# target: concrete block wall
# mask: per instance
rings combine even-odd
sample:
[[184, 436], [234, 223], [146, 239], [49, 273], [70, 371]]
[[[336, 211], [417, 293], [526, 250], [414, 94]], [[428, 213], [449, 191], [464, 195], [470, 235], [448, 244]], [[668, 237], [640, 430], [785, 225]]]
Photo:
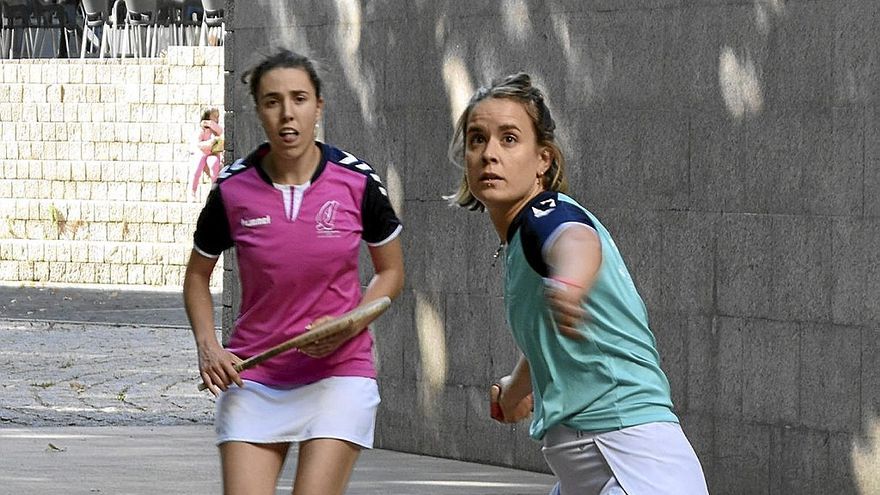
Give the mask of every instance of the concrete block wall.
[[[199, 202], [189, 199], [188, 178], [195, 166], [195, 139], [203, 107], [223, 107], [223, 48], [171, 47], [164, 57], [143, 59], [32, 59], [0, 61], [0, 267], [0, 281], [7, 284], [110, 286], [130, 286], [143, 289], [179, 290], [192, 243], [192, 233], [197, 216], [210, 185], [204, 179], [199, 188]], [[222, 285], [221, 267], [212, 282], [217, 289]]]
[[384, 178], [405, 226], [406, 290], [376, 327], [382, 396], [376, 440], [381, 447], [545, 470], [538, 445], [525, 437], [523, 426], [503, 427], [488, 420], [486, 394], [492, 379], [508, 372], [517, 356], [503, 320], [500, 267], [491, 262], [498, 243], [486, 216], [447, 207], [441, 196], [455, 188], [461, 173], [446, 161], [446, 146], [463, 99], [494, 76], [526, 69], [545, 88], [568, 159], [573, 195], [600, 217], [614, 235], [648, 307], [678, 415], [702, 461], [713, 494], [880, 494], [880, 302], [880, 119], [880, 3], [873, 0], [803, 0], [471, 1], [385, 2], [248, 2], [247, 16], [235, 15], [236, 2], [228, 1], [227, 104], [235, 126], [234, 150], [240, 155], [263, 139], [248, 96], [236, 77], [273, 46], [290, 46], [323, 62], [326, 89], [323, 129], [328, 140], [371, 162]]

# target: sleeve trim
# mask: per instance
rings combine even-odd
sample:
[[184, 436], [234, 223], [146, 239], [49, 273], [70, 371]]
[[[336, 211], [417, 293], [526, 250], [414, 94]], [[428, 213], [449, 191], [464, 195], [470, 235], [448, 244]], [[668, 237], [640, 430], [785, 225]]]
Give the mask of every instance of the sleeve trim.
[[201, 255], [205, 257], [215, 259], [220, 257], [220, 253], [216, 255], [210, 254], [201, 249], [196, 245], [194, 243], [193, 248], [193, 249]]
[[379, 247], [384, 245], [392, 241], [397, 238], [402, 230], [402, 224], [398, 224], [397, 227], [388, 237], [381, 241], [375, 243], [371, 243], [367, 242], [367, 245], [371, 247]]

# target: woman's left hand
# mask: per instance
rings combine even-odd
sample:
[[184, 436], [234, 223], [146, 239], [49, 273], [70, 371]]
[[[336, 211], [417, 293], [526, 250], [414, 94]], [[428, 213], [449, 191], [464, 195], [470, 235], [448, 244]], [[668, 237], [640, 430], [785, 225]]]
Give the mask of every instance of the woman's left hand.
[[[300, 351], [312, 358], [322, 358], [331, 354], [347, 341], [355, 334], [354, 329], [350, 329], [347, 331], [342, 331], [327, 337], [319, 340], [300, 348]], [[320, 324], [335, 318], [331, 316], [324, 316], [315, 320], [306, 327], [307, 331]]]

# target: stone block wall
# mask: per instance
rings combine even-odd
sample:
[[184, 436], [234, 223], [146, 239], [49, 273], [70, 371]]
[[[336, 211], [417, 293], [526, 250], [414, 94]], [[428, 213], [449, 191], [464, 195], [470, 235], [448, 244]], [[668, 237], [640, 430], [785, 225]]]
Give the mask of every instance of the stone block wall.
[[[223, 112], [223, 48], [171, 47], [164, 57], [148, 59], [34, 59], [0, 61], [0, 273], [0, 282], [7, 284], [110, 286], [131, 286], [144, 289], [179, 290], [190, 250], [194, 222], [210, 186], [203, 177], [197, 201], [189, 198], [189, 177], [195, 167], [196, 135], [202, 109], [216, 106]], [[215, 288], [222, 286], [222, 274], [212, 279]]]

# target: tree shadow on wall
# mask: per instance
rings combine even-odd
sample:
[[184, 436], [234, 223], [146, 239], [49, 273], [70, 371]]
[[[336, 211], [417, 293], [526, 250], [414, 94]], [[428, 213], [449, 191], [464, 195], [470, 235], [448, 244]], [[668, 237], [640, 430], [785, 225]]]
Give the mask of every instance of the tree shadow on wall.
[[[816, 206], [802, 197], [822, 197], [784, 186], [791, 183], [824, 184], [834, 180], [808, 181], [776, 162], [779, 156], [800, 151], [809, 165], [822, 165], [828, 154], [796, 131], [817, 119], [809, 112], [775, 126], [765, 116], [786, 117], [790, 105], [831, 101], [815, 88], [826, 88], [831, 68], [820, 63], [798, 64], [804, 56], [800, 47], [834, 42], [826, 17], [835, 10], [819, 5], [785, 7], [779, 0], [762, 0], [684, 7], [679, 2], [549, 1], [467, 2], [418, 0], [413, 2], [310, 2], [307, 8], [281, 2], [265, 2], [272, 28], [235, 31], [236, 70], [243, 69], [255, 46], [287, 45], [325, 62], [326, 103], [323, 127], [326, 139], [369, 161], [389, 183], [389, 192], [406, 225], [407, 291], [430, 309], [432, 328], [414, 332], [444, 344], [446, 351], [430, 358], [431, 378], [422, 382], [434, 399], [442, 403], [450, 371], [473, 366], [450, 351], [469, 329], [449, 327], [456, 307], [449, 294], [501, 297], [497, 269], [480, 256], [495, 251], [497, 241], [475, 214], [447, 208], [441, 196], [455, 189], [462, 173], [445, 159], [454, 121], [475, 89], [496, 77], [523, 69], [545, 90], [558, 125], [558, 136], [567, 155], [573, 195], [599, 213], [614, 211], [616, 217], [650, 212], [662, 215], [731, 211], [774, 215], [791, 213], [792, 204], [809, 212]], [[785, 455], [804, 470], [822, 471], [810, 449], [853, 445], [850, 466], [835, 483], [834, 493], [872, 493], [858, 473], [879, 472], [868, 468], [877, 458], [875, 424], [870, 422], [856, 437], [823, 431], [793, 432], [806, 438]], [[721, 411], [710, 411], [702, 442], [714, 449], [706, 461], [711, 484], [715, 465], [722, 465], [730, 480], [756, 461], [748, 452], [728, 452], [727, 447], [747, 435]], [[245, 151], [261, 140], [255, 116], [244, 114], [236, 123], [236, 148]], [[468, 428], [450, 428], [444, 451], [467, 454]], [[236, 111], [252, 106], [243, 86], [235, 91]], [[419, 355], [430, 343], [414, 338], [410, 354]], [[758, 425], [756, 436], [770, 443], [767, 425]], [[646, 265], [670, 262], [647, 253]], [[712, 493], [736, 493], [736, 486], [716, 487]], [[629, 252], [644, 248], [635, 234]], [[680, 294], [684, 280], [668, 280]], [[798, 20], [809, 21], [805, 32], [797, 31]], [[490, 381], [494, 376], [477, 376], [475, 382]], [[821, 481], [810, 489], [822, 494]], [[779, 438], [788, 430], [779, 425]]]

